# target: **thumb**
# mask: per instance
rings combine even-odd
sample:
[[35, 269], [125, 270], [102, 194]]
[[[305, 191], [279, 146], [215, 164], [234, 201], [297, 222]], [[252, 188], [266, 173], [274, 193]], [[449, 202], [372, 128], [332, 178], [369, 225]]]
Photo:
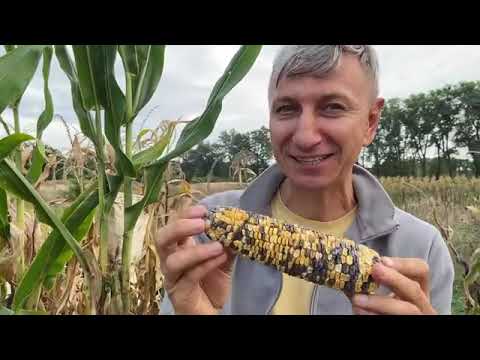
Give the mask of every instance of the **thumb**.
[[227, 255], [227, 260], [220, 266], [220, 270], [221, 270], [226, 274], [229, 276], [231, 275], [233, 268], [233, 264], [235, 259], [237, 255], [236, 254], [232, 249], [228, 248], [224, 248], [224, 250]]

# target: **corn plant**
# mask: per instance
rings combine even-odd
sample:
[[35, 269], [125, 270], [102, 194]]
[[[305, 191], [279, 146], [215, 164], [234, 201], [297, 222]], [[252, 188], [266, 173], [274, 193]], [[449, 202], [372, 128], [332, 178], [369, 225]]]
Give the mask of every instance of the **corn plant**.
[[[48, 83], [52, 53], [52, 48], [49, 46], [25, 46], [5, 45], [5, 49], [7, 54], [0, 59], [0, 87], [2, 90], [2, 95], [0, 95], [0, 114], [4, 111], [7, 106], [12, 109], [14, 121], [14, 134], [21, 134], [21, 124], [19, 114], [19, 109], [23, 95], [37, 68], [39, 62], [43, 53], [43, 68], [45, 109], [40, 116], [37, 123], [37, 143], [33, 154], [32, 165], [27, 176], [31, 183], [35, 183], [41, 173], [41, 169], [45, 160], [45, 154], [43, 145], [41, 141], [42, 132], [48, 125], [52, 119], [53, 113], [53, 107], [51, 95], [48, 89]], [[19, 245], [22, 250], [24, 239], [22, 233], [24, 226], [24, 200], [17, 196], [16, 203], [16, 225], [20, 231]], [[20, 147], [17, 147], [15, 155], [15, 164], [18, 170], [22, 173], [24, 169], [22, 163], [22, 151]], [[22, 277], [24, 265], [24, 254], [21, 250], [17, 265], [17, 281]], [[2, 123], [8, 135], [10, 132], [3, 119]]]
[[[36, 307], [41, 290], [55, 291], [57, 277], [67, 268], [69, 273], [74, 274], [76, 269], [71, 260], [74, 254], [85, 277], [89, 293], [87, 313], [109, 313], [107, 304], [114, 298], [117, 312], [130, 313], [132, 308], [129, 295], [132, 232], [139, 217], [147, 207], [159, 202], [165, 172], [170, 161], [181, 155], [209, 136], [222, 109], [223, 98], [243, 79], [253, 65], [262, 46], [242, 46], [232, 59], [224, 73], [214, 86], [203, 113], [184, 127], [173, 149], [166, 149], [172, 140], [173, 131], [178, 122], [174, 122], [160, 138], [149, 147], [136, 152], [133, 146], [133, 124], [137, 115], [149, 102], [160, 81], [164, 65], [165, 46], [155, 45], [108, 45], [104, 46], [74, 45], [72, 57], [65, 45], [55, 45], [55, 55], [70, 84], [73, 106], [83, 134], [91, 141], [95, 149], [97, 166], [97, 177], [63, 213], [60, 220], [44, 202], [28, 180], [6, 160], [0, 164], [1, 187], [34, 204], [40, 220], [52, 226], [52, 230], [39, 250], [15, 291], [12, 308], [17, 313]], [[124, 191], [124, 232], [120, 267], [108, 258], [108, 216], [122, 186]], [[99, 225], [100, 250], [98, 260], [83, 242], [87, 234], [92, 234], [92, 224]], [[134, 204], [132, 200], [132, 179], [143, 177], [145, 191], [141, 200]], [[119, 55], [123, 65], [126, 87], [124, 94], [114, 75], [114, 62]], [[115, 155], [113, 173], [106, 172], [107, 145], [112, 148]], [[64, 308], [68, 290], [73, 286], [69, 280], [60, 305]], [[37, 135], [41, 133], [48, 122], [39, 120]], [[48, 90], [48, 74], [44, 66], [45, 94]], [[41, 136], [37, 139], [36, 150], [41, 155]], [[32, 180], [37, 173], [32, 164]], [[121, 136], [122, 131], [126, 131], [124, 142]], [[34, 72], [24, 83], [24, 89]], [[10, 69], [11, 74], [17, 73], [16, 69]], [[47, 54], [45, 64], [50, 61]]]
[[[53, 105], [48, 86], [48, 82], [52, 52], [51, 46], [44, 45], [40, 46], [19, 46], [9, 45], [5, 47], [8, 53], [0, 58], [0, 114], [8, 107], [12, 109], [14, 121], [15, 140], [20, 144], [22, 136], [25, 140], [25, 135], [21, 133], [19, 114], [19, 108], [22, 97], [36, 70], [40, 60], [43, 54], [43, 69], [45, 104], [45, 109], [40, 116], [37, 123], [37, 136], [35, 150], [29, 172], [25, 176], [21, 156], [21, 150], [17, 147], [14, 164], [4, 152], [0, 162], [0, 180], [2, 208], [8, 209], [8, 194], [16, 198], [16, 209], [15, 213], [19, 236], [19, 241], [17, 245], [19, 249], [16, 271], [17, 279], [11, 280], [14, 285], [23, 275], [24, 246], [23, 241], [24, 217], [24, 199], [33, 204], [39, 218], [60, 233], [65, 240], [71, 245], [74, 251], [79, 257], [82, 264], [86, 266], [86, 262], [74, 238], [61, 221], [42, 199], [32, 184], [34, 184], [40, 175], [45, 158], [44, 149], [41, 139], [42, 133], [51, 121], [53, 114]], [[9, 239], [10, 235], [7, 228], [3, 227], [5, 238]], [[11, 135], [1, 141], [11, 142]], [[1, 215], [5, 220], [5, 211]]]

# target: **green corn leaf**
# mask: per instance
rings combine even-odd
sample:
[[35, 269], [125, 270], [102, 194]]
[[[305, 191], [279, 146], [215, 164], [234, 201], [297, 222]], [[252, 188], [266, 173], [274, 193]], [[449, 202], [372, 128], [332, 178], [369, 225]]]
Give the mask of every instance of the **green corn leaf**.
[[150, 100], [157, 88], [163, 72], [164, 63], [165, 45], [119, 45], [119, 52], [122, 59], [125, 71], [133, 76], [132, 80], [133, 98], [133, 115], [138, 114], [141, 110]]
[[240, 82], [249, 71], [253, 65], [261, 50], [262, 46], [256, 45], [250, 45], [248, 46], [243, 46], [234, 56], [223, 75], [216, 83], [207, 103], [207, 107], [202, 115], [187, 125], [183, 130], [181, 134], [176, 147], [171, 154], [167, 155], [167, 159], [172, 159], [182, 154], [187, 151], [210, 135], [214, 127], [216, 121], [221, 111], [223, 98]]
[[165, 45], [151, 45], [148, 50], [147, 55], [137, 82], [134, 95], [133, 111], [136, 116], [150, 100], [157, 88], [163, 72], [164, 63]]
[[[87, 206], [79, 211], [73, 214], [67, 223], [67, 224], [74, 223], [81, 224], [70, 230], [79, 243], [82, 243], [84, 238], [90, 230], [94, 220], [96, 212], [96, 208], [90, 211], [90, 214], [83, 220], [84, 213], [88, 212], [88, 209], [96, 202], [98, 202], [98, 197], [92, 196]], [[46, 271], [46, 276], [44, 282], [45, 288], [51, 289], [58, 274], [64, 271], [66, 265], [70, 260], [74, 254], [68, 244], [64, 244], [63, 248], [57, 256], [52, 257], [53, 261], [45, 267]]]
[[39, 196], [38, 194], [29, 181], [24, 177], [10, 160], [6, 159], [0, 161], [0, 188], [2, 188], [8, 192], [22, 199], [35, 205], [39, 219], [39, 221], [46, 223], [48, 225], [53, 227], [54, 225], [50, 218], [41, 205], [36, 200], [35, 196]]
[[21, 133], [16, 133], [11, 135], [10, 135], [1, 139], [0, 140], [0, 160], [2, 160], [8, 156], [9, 156], [11, 152], [15, 150], [20, 143], [27, 141], [35, 139], [29, 135]]
[[125, 215], [125, 227], [126, 231], [133, 230], [138, 218], [141, 214], [143, 210], [147, 205], [157, 201], [161, 190], [163, 176], [166, 169], [168, 165], [168, 162], [164, 162], [164, 163], [160, 165], [156, 165], [155, 167], [146, 168], [145, 175], [145, 180], [146, 195], [138, 202], [132, 206], [126, 208]]
[[101, 104], [105, 109], [105, 135], [114, 149], [116, 154], [116, 162], [115, 166], [121, 173], [131, 177], [136, 177], [136, 172], [132, 163], [123, 151], [121, 142], [120, 131], [121, 127], [126, 115], [126, 108], [125, 97], [117, 83], [114, 74], [114, 65], [117, 48], [114, 46], [108, 48], [96, 49], [96, 51], [102, 51], [102, 56], [104, 60], [104, 67], [102, 71], [103, 76], [96, 79], [97, 82], [104, 82], [97, 87], [104, 88], [106, 92], [105, 97], [105, 102]]
[[115, 46], [99, 45], [72, 45], [74, 56], [83, 103], [85, 110], [89, 111], [94, 110], [98, 107], [101, 108], [106, 101], [105, 96], [106, 96], [105, 81], [97, 81], [105, 75], [103, 73], [105, 65], [104, 52], [111, 48], [115, 48]]
[[43, 166], [48, 160], [45, 153], [45, 147], [41, 140], [37, 140], [36, 146], [33, 151], [32, 162], [31, 166], [27, 175], [27, 179], [33, 184], [38, 180], [43, 171]]
[[50, 71], [53, 49], [50, 45], [43, 50], [43, 69], [42, 69], [44, 84], [44, 90], [45, 108], [41, 115], [37, 123], [37, 138], [41, 140], [43, 132], [51, 122], [53, 118], [53, 111], [54, 113], [52, 97], [49, 88], [49, 81]]
[[183, 130], [175, 148], [169, 153], [156, 162], [146, 167], [146, 192], [141, 201], [126, 209], [125, 213], [126, 219], [126, 230], [132, 230], [134, 227], [138, 218], [146, 206], [156, 201], [160, 191], [163, 174], [169, 161], [179, 156], [209, 136], [214, 127], [222, 108], [222, 103], [224, 96], [236, 86], [245, 76], [249, 72], [260, 52], [262, 46], [258, 45], [246, 45], [241, 47], [232, 59], [221, 78], [217, 82], [210, 96], [205, 110], [202, 115], [187, 125]]
[[60, 66], [70, 81], [72, 97], [73, 107], [76, 114], [77, 115], [82, 133], [86, 136], [96, 145], [97, 142], [96, 137], [96, 133], [93, 121], [89, 112], [84, 107], [77, 74], [74, 63], [68, 53], [65, 45], [55, 45], [55, 54]]
[[114, 202], [117, 197], [118, 193], [122, 186], [124, 181], [124, 176], [122, 175], [117, 175], [113, 176], [108, 174], [107, 179], [107, 180], [109, 188], [109, 192], [105, 195], [106, 200], [105, 203], [105, 209], [106, 213], [109, 213], [113, 206]]
[[61, 221], [50, 208], [33, 187], [28, 180], [24, 177], [10, 160], [4, 159], [0, 164], [0, 182], [3, 184], [13, 178], [15, 183], [9, 185], [9, 187], [13, 187], [19, 189], [19, 192], [28, 195], [27, 201], [30, 201], [35, 207], [37, 212], [44, 215], [54, 229], [58, 230], [62, 237], [68, 244], [70, 246], [86, 274], [89, 278], [91, 275], [90, 267], [88, 261], [78, 243], [72, 235]]
[[[15, 293], [13, 304], [14, 309], [21, 308], [30, 295], [44, 282], [47, 277], [51, 278], [63, 269], [60, 258], [65, 252], [66, 243], [61, 234], [58, 230], [54, 229], [49, 235], [37, 253], [32, 263], [22, 279]], [[96, 190], [96, 184], [93, 184], [77, 198], [73, 204], [65, 211], [62, 217], [62, 221], [79, 243], [85, 235], [82, 230], [77, 232], [78, 227], [84, 229], [85, 222], [98, 205], [98, 193]], [[64, 259], [64, 265], [69, 259]]]
[[43, 166], [48, 160], [45, 154], [45, 149], [41, 139], [44, 131], [51, 122], [53, 118], [53, 103], [51, 94], [48, 86], [49, 80], [51, 63], [53, 52], [53, 48], [51, 46], [44, 48], [43, 55], [43, 67], [42, 71], [44, 83], [44, 93], [45, 109], [41, 114], [37, 122], [37, 143], [33, 151], [32, 164], [27, 175], [27, 177], [32, 184], [36, 182], [42, 173]]
[[138, 76], [140, 72], [141, 66], [145, 61], [145, 56], [144, 53], [146, 52], [141, 50], [148, 48], [148, 46], [142, 45], [119, 45], [118, 50], [123, 62], [124, 70], [129, 74], [133, 75], [133, 86], [135, 89], [135, 84], [137, 81]]
[[[10, 225], [8, 209], [8, 200], [6, 192], [4, 189], [0, 189], [0, 237], [4, 240], [8, 240], [10, 237]], [[0, 243], [1, 245], [1, 240]]]
[[[71, 258], [72, 254], [70, 248], [61, 235], [59, 231], [54, 229], [42, 245], [27, 272], [24, 276], [16, 291], [13, 303], [13, 308], [18, 309], [22, 308], [30, 295], [40, 286], [45, 285], [48, 289], [52, 286], [56, 277], [64, 270], [67, 263]], [[95, 181], [81, 194], [69, 208], [65, 210], [62, 217], [62, 222], [80, 244], [91, 227], [99, 201], [97, 191], [98, 185]], [[109, 191], [106, 195], [106, 208], [111, 208], [116, 197], [122, 185], [123, 177], [119, 176], [108, 176]]]
[[6, 134], [8, 135], [12, 134], [11, 133], [9, 126], [1, 116], [0, 114], [0, 123], [3, 127], [5, 131]]
[[31, 45], [27, 46], [20, 46], [12, 50], [0, 58], [0, 114], [4, 111], [7, 106], [16, 102], [21, 98], [36, 71], [42, 52], [46, 45]]
[[[31, 136], [25, 134], [19, 133], [15, 133], [17, 134], [10, 135], [0, 140], [0, 161], [7, 157], [21, 142], [33, 139]], [[6, 191], [2, 187], [0, 190], [0, 236], [4, 239], [9, 239], [10, 235], [10, 228], [8, 210], [8, 204]]]

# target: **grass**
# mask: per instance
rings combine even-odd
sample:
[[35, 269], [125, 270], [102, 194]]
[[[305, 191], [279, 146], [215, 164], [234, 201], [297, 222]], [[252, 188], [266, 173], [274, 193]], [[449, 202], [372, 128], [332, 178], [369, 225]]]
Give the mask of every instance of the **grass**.
[[455, 269], [456, 273], [453, 290], [452, 307], [452, 314], [455, 315], [465, 315], [465, 304], [464, 300], [463, 286], [462, 284], [463, 280], [461, 275], [458, 275], [458, 269]]
[[[409, 186], [405, 186], [405, 182], [410, 183], [407, 179], [389, 179], [384, 185], [396, 205], [400, 208], [431, 224], [435, 224], [432, 209], [432, 201], [437, 211], [439, 221], [445, 227], [450, 227], [453, 231], [451, 239], [454, 246], [464, 259], [468, 261], [475, 250], [480, 247], [480, 223], [464, 207], [471, 205], [478, 206], [476, 199], [478, 195], [470, 187], [472, 182], [478, 185], [477, 179], [467, 181], [463, 179], [454, 181], [447, 179], [437, 183], [418, 179], [412, 180], [416, 186], [426, 193], [428, 198]], [[465, 315], [465, 301], [463, 285], [464, 268], [456, 262], [452, 253], [455, 269], [455, 278], [453, 287], [452, 314], [457, 315]]]

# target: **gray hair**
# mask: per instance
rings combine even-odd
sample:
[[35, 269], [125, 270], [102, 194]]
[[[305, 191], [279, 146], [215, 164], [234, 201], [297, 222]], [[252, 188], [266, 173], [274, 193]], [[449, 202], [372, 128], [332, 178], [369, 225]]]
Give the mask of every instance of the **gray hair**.
[[305, 75], [310, 74], [314, 76], [322, 76], [333, 70], [339, 63], [341, 56], [344, 52], [352, 54], [358, 57], [368, 76], [373, 80], [375, 97], [377, 97], [379, 92], [378, 77], [379, 68], [377, 56], [373, 47], [369, 45], [288, 45], [282, 47], [275, 58], [273, 65], [268, 92], [269, 103], [271, 102], [273, 91], [277, 86], [282, 77], [290, 77], [298, 75]]

